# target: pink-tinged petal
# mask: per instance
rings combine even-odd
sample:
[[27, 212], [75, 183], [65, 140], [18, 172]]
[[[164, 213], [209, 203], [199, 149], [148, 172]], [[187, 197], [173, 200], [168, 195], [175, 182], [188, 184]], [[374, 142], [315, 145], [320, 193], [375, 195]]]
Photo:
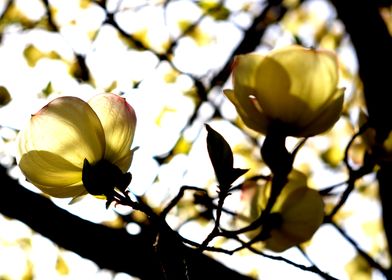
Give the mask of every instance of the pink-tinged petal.
[[85, 191], [82, 181], [82, 169], [76, 166], [59, 155], [45, 151], [31, 151], [24, 154], [20, 159], [19, 166], [28, 180], [46, 194], [56, 197], [73, 197]]
[[236, 91], [238, 89], [241, 94], [249, 95], [250, 93], [248, 92], [244, 94], [243, 89], [250, 88], [255, 88], [257, 80], [257, 75], [256, 77], [257, 70], [259, 66], [262, 62], [265, 56], [255, 53], [251, 53], [249, 54], [236, 56], [233, 65], [233, 83]]
[[127, 171], [131, 163], [132, 157], [131, 147], [136, 126], [136, 115], [133, 108], [124, 100], [126, 99], [114, 94], [106, 93], [104, 94], [100, 94], [92, 98], [89, 103], [98, 116], [104, 129], [106, 142], [105, 158], [119, 167], [123, 172]]
[[67, 161], [81, 169], [85, 158], [93, 164], [103, 158], [105, 143], [105, 139], [102, 126], [96, 114], [87, 103], [80, 99], [75, 97], [61, 97], [54, 100], [48, 104], [32, 117], [26, 129], [21, 132], [19, 138], [18, 145], [20, 157], [31, 151], [46, 151], [60, 156]]

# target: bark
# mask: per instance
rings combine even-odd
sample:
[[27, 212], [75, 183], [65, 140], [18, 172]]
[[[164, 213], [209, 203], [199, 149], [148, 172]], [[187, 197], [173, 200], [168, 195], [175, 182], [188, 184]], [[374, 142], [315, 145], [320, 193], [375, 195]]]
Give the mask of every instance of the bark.
[[253, 278], [243, 275], [202, 254], [191, 248], [185, 246], [177, 240], [174, 232], [168, 229], [160, 235], [160, 248], [153, 247], [156, 238], [146, 231], [139, 235], [130, 235], [123, 229], [116, 229], [84, 220], [58, 207], [50, 200], [38, 194], [33, 193], [22, 186], [15, 180], [8, 176], [4, 167], [0, 165], [0, 179], [2, 191], [0, 198], [0, 212], [6, 216], [17, 219], [26, 224], [35, 231], [50, 239], [61, 247], [76, 253], [95, 262], [99, 267], [108, 269], [118, 272], [124, 272], [142, 279], [152, 280], [165, 279], [218, 279], [249, 280]]
[[[390, 100], [392, 96], [391, 72], [392, 66], [392, 38], [388, 31], [387, 27], [381, 17], [377, 5], [383, 5], [383, 1], [363, 0], [332, 0], [337, 10], [338, 16], [343, 22], [355, 48], [359, 64], [359, 74], [363, 84], [365, 98], [371, 125], [376, 128], [378, 138], [382, 139], [386, 137], [392, 128], [392, 113]], [[392, 205], [389, 198], [392, 197], [392, 165], [389, 163], [381, 163], [378, 173], [379, 188], [380, 198], [382, 206], [382, 215], [384, 227], [389, 247], [389, 252], [392, 257]]]

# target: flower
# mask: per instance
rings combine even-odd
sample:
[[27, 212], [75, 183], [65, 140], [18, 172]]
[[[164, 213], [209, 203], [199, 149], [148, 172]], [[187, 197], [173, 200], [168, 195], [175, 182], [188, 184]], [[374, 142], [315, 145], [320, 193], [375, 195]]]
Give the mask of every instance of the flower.
[[[77, 197], [88, 193], [109, 196], [115, 187], [126, 188], [125, 184], [130, 182], [130, 173], [125, 174], [131, 165], [133, 152], [130, 148], [133, 140], [136, 123], [136, 116], [132, 107], [121, 97], [114, 94], [105, 93], [94, 96], [88, 103], [76, 97], [65, 96], [53, 100], [32, 116], [26, 128], [20, 132], [18, 142], [18, 162], [21, 170], [28, 180], [42, 191], [50, 196], [62, 198], [69, 197]], [[113, 184], [103, 187], [98, 184]], [[124, 181], [125, 176], [129, 179]]]
[[[323, 222], [324, 214], [324, 204], [321, 195], [315, 190], [307, 187], [306, 182], [307, 178], [304, 174], [294, 169], [288, 176], [289, 180], [278, 197], [271, 211], [271, 213], [264, 222], [261, 228], [248, 232], [247, 235], [250, 239], [257, 238], [262, 241], [261, 247], [277, 252], [281, 252], [289, 248], [300, 244], [310, 239]], [[271, 185], [269, 181], [265, 186], [256, 186], [255, 193], [251, 196], [250, 209], [249, 211], [251, 220], [257, 219], [265, 207], [268, 201]]]
[[241, 118], [248, 127], [266, 135], [269, 130], [278, 128], [285, 136], [306, 137], [313, 136], [327, 131], [339, 119], [344, 99], [344, 89], [338, 89], [338, 65], [336, 56], [331, 51], [310, 49], [295, 45], [274, 50], [266, 55], [254, 53], [236, 56], [233, 68], [233, 90], [228, 89], [224, 90], [225, 94], [235, 106]]

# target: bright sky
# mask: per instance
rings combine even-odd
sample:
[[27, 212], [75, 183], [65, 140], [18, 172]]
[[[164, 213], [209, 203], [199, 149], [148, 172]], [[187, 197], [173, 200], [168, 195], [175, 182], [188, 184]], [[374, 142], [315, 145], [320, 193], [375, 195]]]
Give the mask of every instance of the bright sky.
[[[0, 50], [0, 85], [6, 86], [12, 96], [11, 103], [0, 109], [0, 163], [7, 164], [15, 153], [13, 140], [15, 136], [14, 129], [22, 129], [32, 113], [37, 111], [50, 100], [61, 95], [74, 95], [86, 100], [108, 88], [113, 88], [112, 92], [123, 95], [136, 110], [138, 121], [134, 145], [140, 147], [136, 153], [130, 170], [133, 175], [131, 190], [138, 195], [147, 194], [152, 205], [161, 205], [177, 194], [179, 187], [186, 184], [213, 189], [215, 184], [213, 171], [206, 151], [204, 123], [209, 122], [213, 128], [222, 134], [234, 150], [244, 146], [250, 149], [251, 144], [241, 131], [226, 120], [210, 121], [214, 109], [211, 104], [220, 105], [223, 117], [233, 121], [237, 116], [233, 106], [224, 98], [221, 91], [212, 92], [209, 97], [211, 102], [203, 105], [193, 125], [184, 131], [183, 138], [193, 144], [189, 155], [178, 154], [169, 163], [160, 167], [152, 157], [165, 154], [172, 149], [195, 107], [195, 103], [190, 95], [194, 85], [190, 75], [201, 76], [208, 80], [225, 62], [242, 37], [242, 28], [248, 27], [253, 17], [263, 6], [263, 2], [255, 0], [226, 0], [225, 5], [232, 13], [229, 21], [216, 21], [210, 17], [202, 18], [193, 37], [187, 36], [180, 39], [173, 55], [173, 62], [180, 74], [167, 62], [161, 63], [154, 52], [162, 52], [170, 39], [181, 35], [181, 22], [193, 23], [201, 17], [202, 11], [194, 1], [187, 0], [167, 1], [167, 7], [163, 8], [162, 1], [154, 0], [107, 1], [110, 11], [117, 11], [116, 20], [122, 28], [145, 41], [153, 51], [141, 51], [133, 50], [121, 40], [113, 27], [100, 27], [105, 17], [102, 9], [95, 5], [82, 6], [89, 1], [51, 0], [56, 23], [61, 27], [59, 35], [41, 30], [22, 30], [19, 26], [11, 25], [4, 30]], [[110, 279], [121, 280], [132, 279], [126, 275], [99, 270], [95, 264], [72, 253], [62, 250], [21, 223], [0, 216], [0, 275], [10, 275], [12, 279], [19, 279], [26, 269], [32, 269], [36, 279], [69, 279]], [[299, 14], [291, 14], [280, 24], [269, 27], [257, 51], [264, 52], [274, 45], [279, 46], [292, 43], [292, 32], [297, 32], [304, 40], [304, 44], [312, 46], [319, 26], [330, 25], [332, 35], [343, 33], [341, 23], [335, 21], [336, 13], [325, 1], [307, 1], [302, 12], [311, 16], [301, 19]], [[340, 279], [348, 279], [343, 263], [350, 261], [356, 255], [351, 246], [330, 226], [322, 226], [307, 249], [311, 258], [323, 270]], [[350, 138], [345, 121], [339, 121], [330, 135], [313, 138], [300, 152], [296, 166], [303, 167], [312, 162], [312, 185], [317, 186], [328, 186], [347, 179], [346, 175], [327, 168], [315, 150], [322, 150], [330, 146], [330, 141], [338, 136], [341, 150]], [[262, 279], [279, 279], [288, 274], [294, 279], [317, 279], [315, 275], [276, 261], [244, 254], [233, 255], [212, 254], [229, 265], [244, 272], [257, 271]], [[348, 230], [366, 250], [375, 250], [375, 243], [363, 229], [365, 220], [370, 223], [380, 216], [380, 209], [375, 200], [356, 193], [342, 212], [356, 212], [356, 216], [345, 219]], [[110, 221], [116, 217], [114, 209], [105, 210], [104, 201], [89, 197], [76, 204], [68, 205], [68, 200], [54, 199], [57, 204], [75, 214], [94, 222]], [[69, 73], [74, 53], [85, 55], [96, 86], [78, 83]], [[32, 20], [41, 18], [46, 11], [40, 0], [16, 0], [19, 11]], [[346, 37], [337, 52], [348, 73], [354, 74], [357, 69], [355, 56]], [[210, 227], [205, 228], [197, 223], [190, 223], [179, 231], [185, 236], [201, 242]], [[297, 249], [290, 249], [282, 255], [295, 262], [309, 264]], [[256, 165], [256, 159], [250, 160], [239, 154], [235, 158], [235, 166], [243, 168]], [[26, 49], [33, 58], [35, 51], [43, 53], [45, 57], [32, 66], [25, 61]], [[353, 95], [355, 90], [346, 74], [341, 83], [347, 87], [347, 100]], [[33, 191], [38, 190], [24, 181], [16, 167], [12, 172], [25, 186]], [[61, 276], [56, 269], [56, 264], [66, 263], [68, 274]], [[50, 81], [53, 92], [48, 99], [41, 94]], [[175, 226], [180, 219], [174, 215], [169, 217], [169, 222]], [[234, 195], [227, 201], [230, 205], [238, 202], [238, 196]], [[4, 8], [7, 0], [0, 0], [0, 13]], [[376, 234], [377, 244], [383, 244], [383, 238]], [[331, 38], [327, 38], [324, 46], [329, 46]], [[376, 272], [373, 279], [383, 279]], [[174, 75], [175, 79], [170, 83], [166, 82]], [[288, 145], [294, 145], [295, 141], [291, 139]], [[247, 11], [243, 9], [245, 5], [249, 7]], [[130, 226], [130, 231], [138, 230]]]

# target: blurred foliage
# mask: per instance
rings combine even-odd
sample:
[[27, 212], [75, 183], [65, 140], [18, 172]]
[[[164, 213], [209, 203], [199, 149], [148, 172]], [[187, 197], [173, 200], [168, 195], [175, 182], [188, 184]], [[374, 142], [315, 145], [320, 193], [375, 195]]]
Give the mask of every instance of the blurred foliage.
[[[326, 213], [333, 211], [348, 179], [347, 168], [344, 161], [347, 152], [350, 164], [358, 168], [363, 164], [367, 141], [359, 137], [345, 150], [350, 140], [359, 127], [359, 111], [365, 108], [358, 68], [349, 37], [329, 2], [320, 0], [307, 1], [285, 0], [278, 8], [258, 0], [98, 1], [89, 0], [31, 1], [2, 0], [0, 8], [0, 57], [3, 61], [12, 52], [12, 63], [0, 63], [0, 159], [1, 164], [13, 165], [14, 140], [20, 124], [32, 113], [30, 106], [41, 105], [59, 95], [74, 95], [86, 98], [96, 92], [111, 92], [125, 96], [135, 108], [138, 115], [137, 143], [140, 147], [132, 164], [135, 192], [142, 194], [153, 208], [162, 209], [178, 192], [182, 185], [193, 185], [207, 190], [208, 194], [186, 193], [167, 217], [169, 224], [187, 238], [198, 241], [207, 235], [213, 221], [217, 192], [214, 167], [209, 160], [205, 141], [206, 135], [204, 124], [208, 123], [225, 138], [233, 153], [233, 167], [251, 169], [239, 178], [238, 185], [225, 202], [222, 220], [228, 227], [233, 225], [233, 219], [241, 219], [241, 213], [236, 212], [245, 194], [241, 189], [241, 182], [269, 173], [260, 156], [260, 145], [264, 138], [245, 127], [232, 106], [222, 95], [222, 86], [231, 87], [230, 72], [233, 55], [241, 53], [240, 47], [255, 19], [262, 13], [265, 21], [256, 22], [257, 30], [264, 32], [256, 50], [263, 52], [278, 46], [299, 42], [306, 46], [334, 50], [340, 58], [341, 85], [346, 87], [345, 107], [342, 117], [331, 131], [311, 139], [299, 150], [294, 166], [310, 176], [310, 186], [325, 193]], [[355, 187], [350, 198], [333, 217], [333, 222], [347, 230], [347, 234], [365, 246], [359, 247], [382, 264], [389, 264], [385, 239], [380, 222], [380, 208], [374, 176], [365, 177], [355, 181]], [[17, 252], [21, 266], [17, 275], [9, 276], [4, 268], [0, 268], [0, 279], [33, 279], [38, 266], [29, 254], [39, 246], [31, 234], [13, 238], [3, 232], [3, 228], [16, 227], [9, 220], [0, 225], [0, 260], [5, 261], [2, 252]], [[322, 263], [322, 259], [314, 257], [322, 268], [331, 273], [351, 279], [372, 279], [373, 266], [358, 254], [346, 258], [344, 263]], [[302, 262], [317, 251], [327, 250], [330, 245], [338, 256], [340, 248], [333, 245], [334, 240], [320, 240], [317, 234], [315, 240], [308, 242], [302, 251], [294, 249], [283, 256]], [[102, 217], [99, 222], [115, 227], [137, 224], [142, 228], [146, 223], [146, 217], [137, 212], [127, 213], [114, 209], [115, 214]], [[54, 260], [45, 265], [64, 277], [77, 270], [75, 263], [62, 256], [57, 247]], [[247, 274], [268, 278], [268, 258], [261, 257], [256, 269], [251, 260], [245, 265]], [[380, 12], [392, 35], [392, 7], [380, 7]], [[221, 238], [211, 244], [229, 250], [233, 248], [232, 240]], [[25, 110], [19, 123], [8, 119], [9, 115]], [[236, 259], [240, 267], [239, 257], [248, 260], [250, 253], [246, 250]], [[326, 224], [320, 230], [319, 236], [325, 236], [329, 229]], [[299, 143], [294, 139], [289, 139], [288, 145], [290, 149]], [[75, 212], [83, 217], [83, 210], [76, 208]], [[221, 255], [209, 252], [211, 256], [224, 259]], [[284, 267], [292, 267], [287, 260]], [[87, 260], [77, 259], [85, 264]]]

